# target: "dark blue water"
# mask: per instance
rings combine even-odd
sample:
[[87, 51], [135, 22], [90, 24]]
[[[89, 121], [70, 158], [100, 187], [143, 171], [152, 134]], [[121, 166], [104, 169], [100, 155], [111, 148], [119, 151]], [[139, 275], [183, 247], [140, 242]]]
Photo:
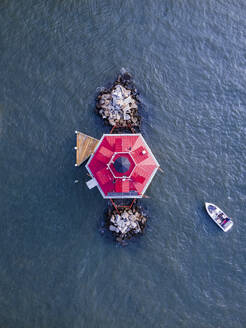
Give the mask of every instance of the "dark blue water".
[[[0, 71], [1, 77], [0, 100], [0, 247], [0, 328], [100, 327], [137, 328], [181, 327], [188, 328], [246, 328], [245, 210], [246, 192], [245, 174], [246, 168], [246, 1], [118, 1], [82, 1], [68, 0], [60, 1], [2, 0], [0, 4]], [[141, 95], [143, 124], [142, 132], [165, 173], [156, 175], [146, 194], [152, 198], [142, 201], [150, 215], [147, 231], [143, 237], [124, 248], [117, 246], [109, 237], [100, 235], [99, 229], [106, 203], [97, 190], [88, 190], [84, 182], [88, 179], [84, 168], [74, 168], [75, 129], [98, 138], [109, 130], [94, 113], [96, 89], [113, 81], [123, 67], [132, 73]], [[234, 228], [225, 234], [208, 218], [203, 206], [205, 200], [215, 203], [234, 219]], [[81, 182], [74, 184], [75, 178]]]

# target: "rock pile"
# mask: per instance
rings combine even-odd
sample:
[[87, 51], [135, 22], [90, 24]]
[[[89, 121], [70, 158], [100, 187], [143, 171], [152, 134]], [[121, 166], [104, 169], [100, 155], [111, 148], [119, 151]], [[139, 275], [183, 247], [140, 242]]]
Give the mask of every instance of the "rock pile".
[[147, 221], [147, 217], [143, 215], [143, 214], [139, 208], [135, 206], [131, 209], [127, 208], [128, 209], [118, 209], [118, 213], [115, 209], [112, 212], [110, 211], [108, 219], [109, 229], [111, 231], [116, 235], [116, 240], [120, 242], [124, 240], [125, 239], [129, 239], [135, 235], [142, 233], [145, 227]]
[[123, 76], [119, 75], [118, 79], [113, 85], [111, 89], [104, 90], [98, 95], [96, 107], [99, 114], [103, 119], [108, 121], [111, 126], [123, 127], [134, 126], [140, 126], [140, 117], [138, 114], [138, 107], [139, 101], [137, 95], [137, 90], [133, 86], [130, 75], [126, 73]]

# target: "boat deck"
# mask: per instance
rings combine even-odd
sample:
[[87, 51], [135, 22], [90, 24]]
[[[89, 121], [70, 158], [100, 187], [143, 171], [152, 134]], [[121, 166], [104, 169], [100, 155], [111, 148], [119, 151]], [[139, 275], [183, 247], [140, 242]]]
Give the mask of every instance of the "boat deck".
[[78, 166], [82, 164], [85, 160], [87, 160], [94, 151], [99, 141], [99, 140], [85, 134], [81, 132], [77, 131], [75, 131], [76, 135], [76, 166]]

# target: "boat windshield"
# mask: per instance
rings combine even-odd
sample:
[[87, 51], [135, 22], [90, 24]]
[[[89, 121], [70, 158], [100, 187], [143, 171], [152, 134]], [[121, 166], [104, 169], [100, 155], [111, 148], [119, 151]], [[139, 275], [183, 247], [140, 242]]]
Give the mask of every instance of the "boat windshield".
[[212, 212], [217, 209], [216, 208], [216, 207], [212, 205], [209, 205], [208, 208], [209, 211]]

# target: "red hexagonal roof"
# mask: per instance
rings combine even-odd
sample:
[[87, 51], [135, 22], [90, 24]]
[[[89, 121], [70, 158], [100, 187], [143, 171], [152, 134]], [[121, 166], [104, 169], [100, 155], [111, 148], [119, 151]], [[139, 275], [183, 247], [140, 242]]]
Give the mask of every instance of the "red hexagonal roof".
[[143, 138], [141, 134], [104, 134], [87, 164], [86, 167], [92, 177], [96, 179], [98, 184], [98, 188], [104, 198], [141, 198], [159, 167], [159, 165], [151, 151]]

